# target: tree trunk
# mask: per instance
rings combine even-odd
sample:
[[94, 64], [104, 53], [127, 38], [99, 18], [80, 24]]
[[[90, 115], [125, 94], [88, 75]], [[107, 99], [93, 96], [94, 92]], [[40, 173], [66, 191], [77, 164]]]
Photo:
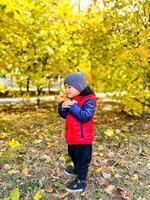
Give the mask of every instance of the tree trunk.
[[26, 86], [27, 92], [29, 92], [30, 84], [30, 77], [28, 77], [27, 80], [27, 85]]
[[43, 88], [37, 87], [37, 105], [39, 108], [40, 104], [40, 96], [42, 89]]

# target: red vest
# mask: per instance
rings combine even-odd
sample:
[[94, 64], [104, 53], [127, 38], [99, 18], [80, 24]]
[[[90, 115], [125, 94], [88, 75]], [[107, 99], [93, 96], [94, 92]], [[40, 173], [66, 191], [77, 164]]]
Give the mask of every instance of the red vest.
[[[94, 136], [93, 129], [93, 118], [88, 121], [89, 122], [81, 122], [74, 118], [72, 115], [68, 113], [66, 119], [66, 131], [65, 135], [66, 139], [66, 142], [71, 145], [82, 144], [92, 144]], [[96, 106], [96, 101], [95, 94], [89, 94], [91, 95], [83, 96], [79, 96], [72, 98], [75, 100], [76, 100], [79, 107], [83, 107], [81, 106], [88, 100], [93, 100]]]

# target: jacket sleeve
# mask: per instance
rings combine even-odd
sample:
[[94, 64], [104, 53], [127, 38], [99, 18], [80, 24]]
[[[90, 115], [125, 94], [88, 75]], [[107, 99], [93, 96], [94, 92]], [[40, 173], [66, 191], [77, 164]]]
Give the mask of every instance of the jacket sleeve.
[[58, 105], [58, 112], [61, 117], [65, 119], [67, 115], [68, 111], [68, 109], [66, 108], [62, 108], [62, 105], [63, 101], [61, 101]]
[[71, 108], [69, 108], [68, 112], [79, 121], [82, 122], [88, 122], [93, 116], [95, 112], [94, 102], [93, 100], [90, 100], [86, 101], [83, 105], [81, 109], [76, 103], [71, 106]]

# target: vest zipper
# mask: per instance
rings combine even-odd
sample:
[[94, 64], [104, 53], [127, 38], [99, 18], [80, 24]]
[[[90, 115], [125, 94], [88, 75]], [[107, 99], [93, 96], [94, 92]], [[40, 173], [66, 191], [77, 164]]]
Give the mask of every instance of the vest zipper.
[[83, 127], [82, 123], [80, 124], [81, 134], [81, 138], [84, 138]]

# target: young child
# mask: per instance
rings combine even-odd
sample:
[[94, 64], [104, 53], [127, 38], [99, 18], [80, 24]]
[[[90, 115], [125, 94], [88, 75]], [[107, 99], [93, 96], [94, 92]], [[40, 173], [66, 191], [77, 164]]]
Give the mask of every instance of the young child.
[[68, 153], [71, 158], [74, 165], [73, 167], [69, 166], [63, 171], [68, 175], [75, 175], [77, 176], [75, 180], [71, 182], [66, 185], [66, 190], [69, 192], [80, 192], [85, 190], [86, 185], [86, 181], [88, 170], [89, 165], [91, 161], [92, 152], [93, 132], [93, 116], [95, 112], [96, 98], [94, 92], [86, 85], [86, 81], [83, 73], [77, 72], [78, 73], [73, 73], [69, 75], [64, 79], [64, 83], [67, 97], [69, 98], [69, 100], [60, 102], [58, 106], [58, 111], [61, 117], [66, 119], [66, 131], [65, 135], [66, 141], [68, 145]]

